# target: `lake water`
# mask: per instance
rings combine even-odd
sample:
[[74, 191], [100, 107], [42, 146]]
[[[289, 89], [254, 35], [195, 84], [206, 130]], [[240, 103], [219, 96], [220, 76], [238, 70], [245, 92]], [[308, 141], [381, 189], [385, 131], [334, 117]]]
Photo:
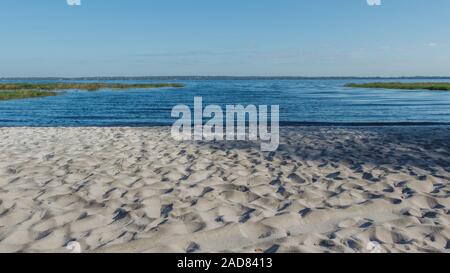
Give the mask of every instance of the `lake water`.
[[[72, 90], [63, 92], [60, 96], [6, 101], [0, 101], [0, 126], [137, 126], [170, 125], [176, 120], [170, 116], [173, 107], [178, 104], [193, 105], [194, 96], [203, 96], [204, 105], [215, 104], [223, 106], [229, 104], [280, 105], [280, 123], [285, 124], [361, 124], [388, 123], [396, 124], [403, 123], [450, 124], [450, 92], [436, 91], [413, 91], [370, 89], [352, 89], [343, 87], [348, 82], [370, 82], [383, 80], [343, 80], [319, 79], [307, 80], [303, 79], [237, 80], [222, 80], [200, 79], [198, 80], [131, 80], [101, 81], [105, 82], [139, 83], [156, 82], [183, 82], [187, 87], [178, 89], [127, 90], [116, 91], [104, 90], [93, 92]], [[27, 82], [53, 82], [48, 80], [27, 80]], [[445, 81], [420, 79], [420, 81]], [[404, 82], [410, 82], [419, 80], [400, 80]]]

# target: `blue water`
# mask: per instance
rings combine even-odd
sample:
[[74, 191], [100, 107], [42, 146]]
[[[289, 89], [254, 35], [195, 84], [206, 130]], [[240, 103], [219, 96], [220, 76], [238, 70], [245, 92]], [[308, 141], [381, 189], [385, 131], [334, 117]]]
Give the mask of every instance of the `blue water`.
[[[103, 82], [139, 83], [148, 82], [180, 82], [185, 84], [186, 88], [174, 89], [126, 90], [121, 91], [103, 90], [94, 92], [82, 91], [65, 91], [60, 96], [6, 101], [0, 101], [0, 126], [136, 126], [169, 125], [176, 120], [170, 116], [172, 107], [178, 104], [192, 105], [194, 96], [202, 96], [205, 104], [217, 104], [223, 106], [229, 104], [280, 105], [280, 120], [282, 124], [307, 124], [316, 123], [347, 124], [362, 123], [366, 124], [379, 123], [450, 123], [450, 92], [434, 91], [416, 91], [369, 89], [353, 89], [342, 87], [349, 82], [371, 82], [375, 80], [334, 80], [328, 79], [300, 80], [209, 80], [201, 79], [199, 80], [120, 80]], [[31, 82], [50, 82], [47, 80], [27, 80]], [[420, 80], [400, 80], [406, 82], [418, 81]], [[434, 81], [422, 79], [420, 81]]]

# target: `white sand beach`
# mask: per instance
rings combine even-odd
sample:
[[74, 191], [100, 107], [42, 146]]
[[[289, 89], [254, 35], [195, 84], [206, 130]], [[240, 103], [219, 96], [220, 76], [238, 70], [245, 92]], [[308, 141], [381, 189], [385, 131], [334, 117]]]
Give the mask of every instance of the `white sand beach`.
[[381, 252], [450, 252], [450, 127], [377, 127], [355, 128], [311, 127], [281, 127], [281, 144], [277, 152], [262, 153], [258, 143], [244, 142], [178, 142], [171, 139], [169, 127], [155, 128], [0, 128], [0, 252], [68, 252], [65, 246], [72, 241], [79, 242], [83, 252], [356, 252], [371, 252], [375, 242]]

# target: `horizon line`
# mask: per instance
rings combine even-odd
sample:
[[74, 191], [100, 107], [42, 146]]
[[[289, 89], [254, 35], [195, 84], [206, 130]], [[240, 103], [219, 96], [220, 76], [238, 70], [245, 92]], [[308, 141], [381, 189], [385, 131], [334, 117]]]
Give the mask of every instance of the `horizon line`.
[[102, 79], [175, 79], [185, 80], [200, 79], [450, 79], [450, 76], [215, 76], [199, 75], [195, 76], [191, 75], [183, 75], [173, 76], [167, 75], [169, 76], [77, 76], [73, 77], [45, 76], [29, 76], [9, 77], [0, 77], [0, 80], [18, 80], [25, 79], [23, 80], [32, 79], [36, 80], [43, 79], [41, 80], [47, 79], [56, 80], [54, 79], [65, 80], [77, 80]]

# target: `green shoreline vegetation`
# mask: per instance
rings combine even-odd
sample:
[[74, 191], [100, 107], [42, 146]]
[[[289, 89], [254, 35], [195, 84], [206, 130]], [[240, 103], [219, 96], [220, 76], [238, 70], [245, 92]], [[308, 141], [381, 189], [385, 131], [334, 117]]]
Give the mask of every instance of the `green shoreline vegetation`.
[[442, 91], [450, 91], [450, 83], [439, 82], [435, 83], [428, 82], [424, 83], [412, 83], [390, 82], [375, 82], [373, 83], [368, 83], [356, 84], [354, 83], [346, 84], [345, 87], [358, 88], [386, 89], [414, 90], [421, 90]]
[[96, 91], [102, 89], [115, 89], [119, 90], [128, 89], [139, 89], [162, 88], [181, 88], [185, 85], [178, 83], [160, 83], [138, 84], [128, 84], [114, 83], [110, 84], [106, 83], [4, 83], [0, 85], [0, 100], [24, 99], [27, 98], [55, 96], [59, 93], [54, 91], [73, 90], [77, 90]]
[[23, 90], [16, 90], [14, 91], [1, 91], [0, 94], [0, 100], [8, 100], [21, 99], [30, 98], [43, 97], [56, 96], [58, 92], [47, 91], [43, 91]]

